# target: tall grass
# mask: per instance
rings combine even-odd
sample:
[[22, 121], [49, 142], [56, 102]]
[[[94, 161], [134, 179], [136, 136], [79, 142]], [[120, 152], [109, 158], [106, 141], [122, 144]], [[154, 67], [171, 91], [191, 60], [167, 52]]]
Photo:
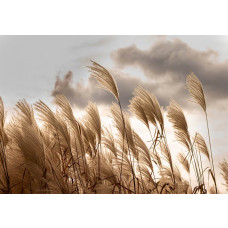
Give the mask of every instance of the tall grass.
[[[206, 117], [209, 141], [209, 149], [203, 137], [197, 132], [193, 138], [189, 133], [188, 126], [183, 110], [175, 101], [171, 101], [167, 111], [167, 116], [173, 127], [176, 139], [187, 151], [181, 152], [175, 157], [169, 146], [164, 119], [164, 112], [156, 97], [148, 91], [141, 87], [137, 87], [133, 93], [134, 97], [130, 100], [129, 111], [123, 110], [116, 82], [112, 74], [102, 66], [93, 61], [89, 68], [93, 76], [97, 81], [99, 86], [113, 94], [117, 103], [112, 103], [111, 110], [113, 124], [112, 128], [103, 127], [98, 108], [95, 103], [89, 102], [85, 110], [87, 114], [81, 119], [76, 119], [68, 100], [62, 94], [56, 97], [57, 111], [53, 112], [44, 102], [40, 101], [31, 106], [24, 100], [20, 100], [16, 105], [14, 114], [9, 123], [5, 123], [6, 116], [2, 99], [0, 99], [0, 193], [61, 193], [70, 194], [75, 193], [79, 194], [102, 193], [141, 194], [167, 194], [208, 193], [218, 193], [212, 153], [205, 97], [202, 86], [198, 78], [192, 74], [187, 77], [187, 84], [190, 94], [203, 109]], [[147, 131], [150, 142], [146, 143], [132, 127], [130, 115], [133, 115], [146, 126]], [[205, 187], [205, 168], [201, 155], [206, 157], [210, 163], [209, 171], [214, 182], [214, 186]], [[228, 166], [226, 160], [219, 164], [228, 189]], [[35, 111], [38, 115], [37, 119], [34, 115]], [[184, 167], [181, 172], [179, 166]], [[38, 124], [38, 119], [42, 124]]]

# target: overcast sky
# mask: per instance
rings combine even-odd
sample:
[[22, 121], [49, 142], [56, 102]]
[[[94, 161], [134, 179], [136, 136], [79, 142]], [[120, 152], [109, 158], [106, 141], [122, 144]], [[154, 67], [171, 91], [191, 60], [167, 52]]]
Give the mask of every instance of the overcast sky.
[[[182, 83], [185, 79], [186, 75], [191, 71], [198, 73], [200, 78], [208, 88], [214, 88], [212, 92], [214, 97], [218, 93], [219, 98], [226, 95], [227, 78], [228, 67], [225, 61], [228, 59], [228, 37], [224, 36], [113, 36], [0, 36], [0, 93], [6, 103], [12, 106], [19, 98], [25, 98], [34, 103], [38, 99], [51, 100], [50, 96], [54, 87], [57, 75], [62, 79], [65, 74], [69, 71], [73, 72], [72, 85], [75, 88], [76, 83], [86, 82], [89, 77], [89, 73], [86, 67], [90, 64], [89, 59], [94, 60], [106, 67], [119, 69], [122, 73], [129, 74], [128, 76], [133, 78], [130, 87], [133, 87], [140, 80], [147, 83], [153, 83], [149, 87], [153, 88], [153, 92], [156, 94], [153, 87], [157, 87], [157, 94], [163, 101], [166, 104], [162, 89], [175, 97], [177, 93], [173, 93], [171, 89], [167, 92], [166, 85], [170, 85], [170, 82], [164, 83], [162, 82], [168, 78], [172, 80], [172, 85], [183, 93]], [[123, 75], [118, 77], [122, 86], [124, 82]], [[123, 96], [129, 97], [128, 90]], [[80, 105], [83, 106], [87, 101], [83, 101]], [[157, 83], [161, 83], [164, 85], [158, 87]], [[95, 94], [90, 90], [91, 96]], [[130, 80], [125, 80], [126, 84]], [[85, 90], [90, 84], [85, 86]]]
[[52, 106], [55, 94], [64, 93], [75, 108], [82, 109], [86, 106], [89, 100], [96, 101], [99, 106], [110, 104], [114, 100], [108, 93], [96, 87], [96, 83], [90, 76], [87, 67], [91, 59], [112, 70], [117, 82], [120, 91], [121, 101], [126, 109], [129, 100], [132, 96], [132, 91], [137, 85], [141, 85], [149, 90], [157, 96], [161, 104], [166, 107], [171, 99], [175, 99], [184, 109], [188, 119], [191, 123], [191, 132], [199, 131], [204, 135], [206, 131], [201, 111], [196, 105], [189, 102], [189, 97], [186, 91], [185, 82], [187, 73], [193, 72], [199, 77], [204, 86], [209, 107], [209, 118], [211, 129], [213, 146], [217, 163], [224, 157], [228, 159], [227, 127], [228, 103], [228, 36], [0, 36], [0, 93], [9, 112], [19, 99], [24, 98], [29, 102], [33, 103], [40, 99]]

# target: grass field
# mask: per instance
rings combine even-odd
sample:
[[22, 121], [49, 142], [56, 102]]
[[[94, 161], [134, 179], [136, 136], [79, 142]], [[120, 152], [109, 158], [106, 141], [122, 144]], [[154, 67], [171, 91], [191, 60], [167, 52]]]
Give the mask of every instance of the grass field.
[[[115, 97], [116, 101], [110, 108], [113, 124], [111, 129], [103, 125], [96, 103], [89, 102], [86, 108], [86, 114], [80, 119], [75, 118], [73, 111], [67, 99], [62, 94], [56, 97], [57, 111], [53, 112], [44, 102], [40, 101], [31, 106], [24, 99], [17, 102], [13, 116], [9, 122], [5, 122], [6, 115], [2, 98], [0, 103], [0, 193], [38, 193], [93, 194], [97, 193], [136, 194], [194, 194], [219, 193], [214, 164], [210, 135], [210, 123], [208, 119], [206, 100], [202, 84], [193, 73], [187, 76], [186, 84], [193, 101], [202, 108], [208, 133], [207, 138], [204, 139], [200, 133], [196, 132], [195, 135], [190, 135], [187, 122], [183, 111], [177, 102], [172, 100], [167, 110], [167, 117], [174, 129], [176, 140], [186, 149], [175, 157], [169, 146], [166, 133], [166, 127], [164, 123], [164, 112], [156, 97], [140, 86], [134, 89], [134, 96], [130, 102], [129, 110], [122, 109], [121, 102], [116, 82], [110, 72], [96, 62], [92, 62], [90, 69], [92, 76], [97, 80], [99, 87], [108, 91]], [[150, 142], [145, 142], [132, 127], [129, 115], [133, 115], [145, 125]], [[228, 164], [225, 160], [220, 163], [221, 173], [228, 188]], [[211, 182], [209, 187], [205, 184], [208, 174]], [[207, 158], [209, 167], [202, 162]], [[34, 111], [38, 115], [35, 119]]]

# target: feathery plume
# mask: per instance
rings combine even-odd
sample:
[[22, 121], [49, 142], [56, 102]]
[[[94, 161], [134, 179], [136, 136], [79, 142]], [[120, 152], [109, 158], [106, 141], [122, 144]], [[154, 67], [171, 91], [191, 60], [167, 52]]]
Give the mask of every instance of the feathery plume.
[[188, 75], [187, 78], [186, 82], [188, 90], [190, 94], [195, 101], [197, 103], [201, 106], [204, 111], [206, 111], [206, 104], [204, 92], [202, 85], [200, 81], [197, 76], [193, 73], [192, 73]]
[[180, 163], [181, 163], [183, 167], [186, 171], [188, 173], [190, 173], [190, 165], [186, 157], [183, 153], [179, 153], [178, 155], [178, 159]]
[[113, 153], [115, 157], [117, 157], [117, 153], [118, 149], [116, 147], [116, 143], [113, 135], [106, 127], [104, 133], [105, 131], [105, 133], [103, 137], [102, 138], [102, 143], [109, 151]]
[[118, 102], [119, 100], [119, 94], [117, 86], [115, 81], [113, 77], [109, 71], [102, 66], [97, 63], [93, 61], [90, 62], [92, 62], [92, 66], [89, 66], [91, 72], [93, 77], [98, 81], [99, 85], [99, 87], [104, 89], [112, 93], [115, 97]]
[[154, 170], [152, 160], [152, 156], [151, 158], [150, 152], [146, 145], [138, 134], [135, 133], [135, 142], [136, 148], [138, 152], [139, 156], [139, 162], [147, 166], [152, 171]]
[[145, 124], [148, 129], [149, 129], [149, 122], [144, 109], [139, 97], [137, 96], [135, 96], [130, 102], [129, 109], [130, 107], [131, 112], [135, 114], [137, 118]]
[[207, 157], [210, 162], [210, 157], [208, 149], [205, 141], [203, 137], [198, 132], [195, 137], [195, 141], [197, 146], [198, 146], [199, 151]]
[[[122, 137], [124, 137], [125, 131], [124, 132], [125, 126], [124, 126], [126, 119], [126, 115], [124, 112], [122, 116], [120, 107], [115, 103], [113, 103], [111, 108], [111, 112], [113, 120], [114, 120], [114, 125], [119, 132]], [[122, 119], [123, 116], [124, 121]]]
[[86, 121], [86, 126], [88, 124], [90, 128], [93, 132], [96, 132], [97, 138], [99, 144], [101, 141], [101, 136], [102, 132], [100, 116], [98, 110], [97, 105], [95, 103], [89, 102], [87, 108], [86, 106], [86, 110], [87, 114], [85, 118], [86, 118], [85, 123]]
[[139, 103], [142, 105], [148, 119], [156, 128], [157, 125], [157, 121], [159, 124], [162, 132], [164, 129], [164, 121], [163, 117], [162, 110], [157, 99], [154, 95], [149, 93], [148, 91], [143, 88], [139, 86], [134, 90], [133, 94], [137, 97]]
[[172, 101], [171, 100], [170, 105], [168, 108], [168, 112], [167, 116], [170, 122], [172, 123], [175, 130], [175, 135], [178, 141], [184, 145], [187, 149], [189, 151], [191, 147], [190, 135], [189, 134], [187, 122], [184, 115], [183, 111], [179, 105], [174, 101]]
[[168, 163], [170, 167], [172, 175], [173, 180], [175, 183], [175, 177], [173, 163], [171, 154], [168, 146], [162, 142], [160, 142], [161, 152], [163, 155], [165, 159]]

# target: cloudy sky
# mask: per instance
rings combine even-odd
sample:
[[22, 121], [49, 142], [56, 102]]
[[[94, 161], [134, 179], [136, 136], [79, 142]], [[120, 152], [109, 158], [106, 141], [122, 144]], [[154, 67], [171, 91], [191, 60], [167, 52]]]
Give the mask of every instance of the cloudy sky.
[[[193, 136], [196, 130], [206, 136], [204, 117], [199, 107], [191, 102], [185, 87], [186, 75], [193, 72], [200, 78], [205, 89], [207, 100], [212, 139], [212, 144], [215, 155], [216, 166], [224, 157], [228, 159], [228, 145], [227, 141], [228, 135], [227, 129], [228, 123], [227, 117], [228, 113], [228, 36], [0, 36], [0, 93], [10, 114], [18, 99], [25, 98], [28, 102], [33, 103], [40, 99], [53, 106], [54, 95], [64, 93], [76, 110], [82, 110], [87, 104], [89, 100], [95, 101], [101, 110], [109, 105], [113, 100], [112, 96], [97, 87], [86, 66], [90, 65], [91, 59], [110, 69], [115, 77], [118, 85], [123, 106], [127, 108], [129, 100], [132, 96], [132, 92], [137, 85], [141, 85], [156, 95], [165, 110], [171, 99], [175, 99], [184, 109]], [[170, 140], [172, 140], [172, 129], [167, 121], [167, 127], [170, 131]], [[136, 127], [140, 128], [136, 120], [134, 122]]]

